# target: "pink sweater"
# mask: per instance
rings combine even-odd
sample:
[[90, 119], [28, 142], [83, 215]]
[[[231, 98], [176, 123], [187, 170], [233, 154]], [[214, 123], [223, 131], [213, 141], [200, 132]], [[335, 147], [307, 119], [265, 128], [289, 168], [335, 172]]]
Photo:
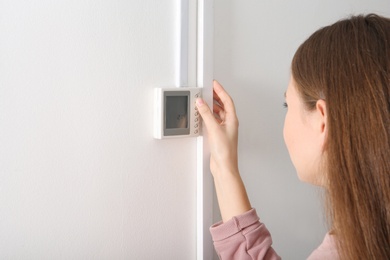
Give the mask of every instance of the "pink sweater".
[[[210, 228], [211, 234], [213, 238], [215, 248], [220, 259], [227, 260], [277, 259], [282, 259], [277, 254], [272, 247], [272, 240], [271, 235], [263, 223], [261, 223], [255, 209], [251, 209], [251, 210], [241, 215], [234, 217], [230, 220], [224, 223], [221, 222], [217, 223]], [[338, 256], [332, 236], [327, 233], [321, 245], [316, 250], [307, 258], [311, 260], [328, 259], [338, 259]]]

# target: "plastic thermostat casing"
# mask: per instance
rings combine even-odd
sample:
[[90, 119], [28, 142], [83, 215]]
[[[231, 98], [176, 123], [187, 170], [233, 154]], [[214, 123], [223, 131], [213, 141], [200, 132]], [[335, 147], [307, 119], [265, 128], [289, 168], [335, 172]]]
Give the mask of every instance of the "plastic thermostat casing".
[[193, 137], [199, 136], [200, 132], [200, 124], [201, 120], [195, 103], [197, 98], [201, 96], [201, 88], [197, 88], [183, 87], [179, 88], [155, 88], [154, 93], [155, 97], [154, 118], [154, 138], [159, 139]]

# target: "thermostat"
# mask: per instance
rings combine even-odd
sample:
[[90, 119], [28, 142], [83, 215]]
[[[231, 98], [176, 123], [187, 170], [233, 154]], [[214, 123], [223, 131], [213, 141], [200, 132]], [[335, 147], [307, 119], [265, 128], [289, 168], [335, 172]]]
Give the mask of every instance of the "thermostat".
[[194, 88], [185, 87], [181, 88], [155, 88], [155, 104], [154, 127], [154, 138], [159, 139], [185, 137], [194, 137], [199, 136], [200, 126], [200, 117], [195, 104], [196, 98], [201, 97], [201, 88]]

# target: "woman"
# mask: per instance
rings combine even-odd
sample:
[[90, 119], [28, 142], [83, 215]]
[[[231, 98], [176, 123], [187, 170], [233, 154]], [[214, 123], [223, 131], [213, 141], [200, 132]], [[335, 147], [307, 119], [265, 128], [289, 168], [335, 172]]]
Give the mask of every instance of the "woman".
[[[324, 187], [326, 191], [326, 209], [331, 229], [320, 246], [310, 255], [308, 259], [390, 259], [390, 19], [371, 14], [366, 16], [355, 16], [318, 30], [301, 45], [293, 58], [291, 78], [285, 95], [287, 111], [284, 128], [284, 139], [299, 178], [303, 181]], [[233, 101], [220, 84], [214, 81], [214, 100], [213, 113], [201, 98], [197, 100], [197, 106], [208, 132], [211, 155], [210, 166], [214, 179], [222, 220], [211, 228], [216, 251], [221, 259], [280, 259], [272, 247], [271, 237], [264, 224], [260, 222], [255, 210], [252, 209], [239, 173], [237, 158], [238, 124]]]

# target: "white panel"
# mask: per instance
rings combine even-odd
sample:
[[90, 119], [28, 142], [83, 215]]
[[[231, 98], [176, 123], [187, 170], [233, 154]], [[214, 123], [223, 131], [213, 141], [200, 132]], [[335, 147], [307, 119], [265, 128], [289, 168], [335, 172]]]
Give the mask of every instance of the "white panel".
[[165, 141], [154, 140], [152, 136], [153, 122], [153, 88], [174, 85], [177, 75], [175, 59], [177, 52], [175, 40], [178, 32], [175, 25], [177, 14], [176, 1], [110, 1], [106, 0], [64, 1], [43, 1], [2, 0], [0, 4], [0, 218], [0, 259], [196, 259], [196, 149], [197, 143], [195, 138]]

